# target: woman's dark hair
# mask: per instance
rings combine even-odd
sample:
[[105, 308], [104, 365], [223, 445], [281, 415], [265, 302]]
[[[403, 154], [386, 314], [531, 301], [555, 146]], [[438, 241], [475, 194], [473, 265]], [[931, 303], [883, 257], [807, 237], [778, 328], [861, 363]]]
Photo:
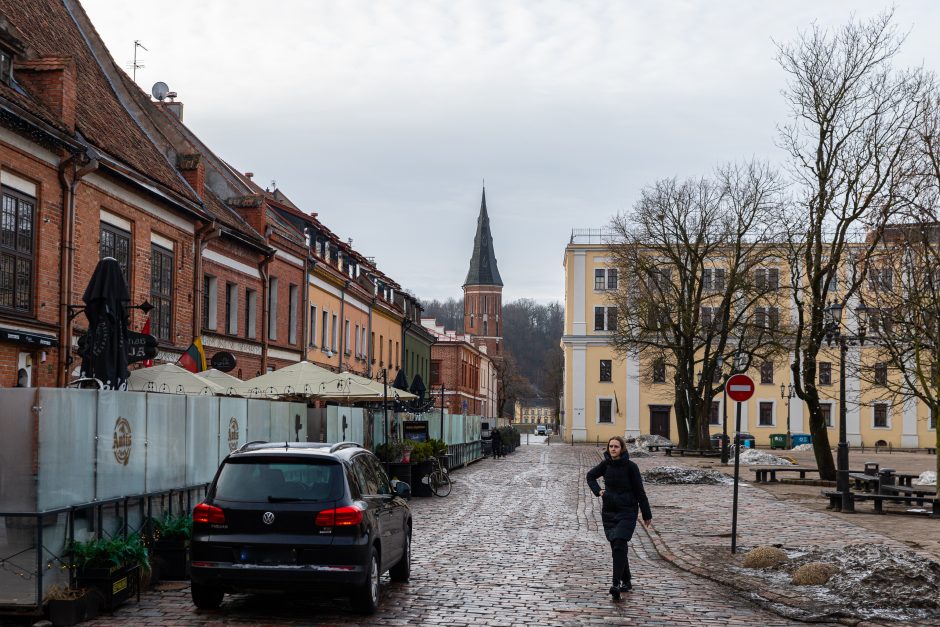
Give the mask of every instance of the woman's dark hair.
[[610, 441], [616, 440], [620, 443], [621, 447], [622, 454], [626, 453], [627, 446], [625, 441], [623, 437], [616, 435], [618, 436], [613, 436], [609, 438], [606, 449], [609, 451], [609, 445]]

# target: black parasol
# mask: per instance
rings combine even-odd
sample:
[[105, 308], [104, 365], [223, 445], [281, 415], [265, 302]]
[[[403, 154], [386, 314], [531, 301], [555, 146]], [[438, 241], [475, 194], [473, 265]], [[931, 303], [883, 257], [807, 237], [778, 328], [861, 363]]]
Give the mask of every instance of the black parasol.
[[417, 395], [423, 401], [426, 390], [425, 384], [424, 384], [420, 374], [416, 374], [411, 384], [409, 391], [413, 394]]
[[127, 353], [128, 337], [128, 308], [130, 300], [126, 283], [119, 264], [115, 258], [106, 257], [99, 262], [83, 295], [84, 312], [89, 324], [89, 329], [79, 346], [79, 352], [82, 358], [81, 376], [95, 378], [101, 381], [107, 389], [124, 389], [129, 374]]
[[405, 374], [403, 369], [399, 369], [399, 370], [392, 385], [392, 387], [405, 391], [409, 390], [408, 389], [408, 385], [407, 378]]

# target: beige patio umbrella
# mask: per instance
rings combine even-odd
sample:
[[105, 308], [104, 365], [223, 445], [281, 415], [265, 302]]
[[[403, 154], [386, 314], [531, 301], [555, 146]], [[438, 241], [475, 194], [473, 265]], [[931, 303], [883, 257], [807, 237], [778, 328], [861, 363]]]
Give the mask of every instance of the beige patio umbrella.
[[220, 385], [191, 372], [174, 364], [164, 364], [147, 368], [142, 368], [132, 371], [127, 383], [127, 389], [133, 391], [173, 393], [178, 394], [199, 394], [212, 395], [224, 392], [224, 388]]
[[237, 394], [237, 388], [245, 383], [243, 380], [211, 367], [210, 369], [200, 372], [198, 376], [213, 382], [221, 386], [226, 394]]
[[[349, 377], [354, 381], [369, 389], [381, 400], [384, 396], [385, 391], [383, 383], [346, 371], [341, 374]], [[415, 395], [407, 391], [395, 388], [389, 383], [387, 387], [388, 398], [393, 400], [396, 396], [402, 400], [413, 400], [419, 398]]]
[[297, 396], [323, 398], [347, 398], [353, 395], [373, 395], [375, 392], [353, 381], [344, 374], [336, 373], [307, 361], [301, 361], [241, 383], [237, 386], [233, 386], [236, 392], [244, 396], [253, 397]]

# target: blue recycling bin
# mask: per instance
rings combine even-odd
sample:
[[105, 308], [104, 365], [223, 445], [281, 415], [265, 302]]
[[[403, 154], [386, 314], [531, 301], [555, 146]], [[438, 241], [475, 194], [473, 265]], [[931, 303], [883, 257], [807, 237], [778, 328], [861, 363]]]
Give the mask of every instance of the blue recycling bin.
[[743, 448], [750, 449], [756, 448], [756, 440], [754, 436], [748, 433], [743, 433], [743, 431], [740, 435], [740, 441]]
[[793, 433], [791, 436], [791, 446], [795, 447], [804, 444], [812, 443], [812, 434], [797, 433]]

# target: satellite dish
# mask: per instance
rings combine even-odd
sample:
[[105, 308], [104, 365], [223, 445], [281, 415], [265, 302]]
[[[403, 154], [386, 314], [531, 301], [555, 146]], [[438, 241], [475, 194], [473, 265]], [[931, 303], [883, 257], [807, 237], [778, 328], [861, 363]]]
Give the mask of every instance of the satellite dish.
[[169, 92], [169, 88], [167, 84], [161, 81], [154, 84], [151, 91], [153, 97], [159, 101], [163, 101], [167, 96]]

